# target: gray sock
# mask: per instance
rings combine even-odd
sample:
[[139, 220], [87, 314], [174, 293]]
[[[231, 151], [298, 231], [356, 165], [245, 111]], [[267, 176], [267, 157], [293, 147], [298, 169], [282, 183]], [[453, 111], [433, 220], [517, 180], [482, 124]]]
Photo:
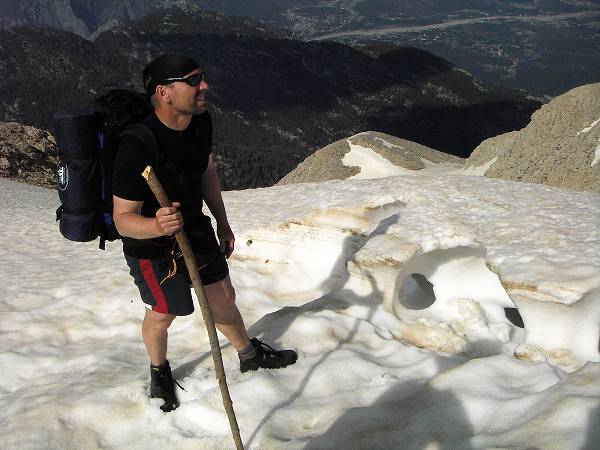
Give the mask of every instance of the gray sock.
[[161, 365], [157, 366], [150, 364], [150, 368], [153, 370], [157, 371], [164, 370], [168, 365], [169, 367], [169, 362], [170, 361], [166, 360]]
[[257, 351], [255, 346], [251, 343], [249, 343], [247, 347], [238, 352], [239, 359], [242, 361], [249, 360], [255, 357]]

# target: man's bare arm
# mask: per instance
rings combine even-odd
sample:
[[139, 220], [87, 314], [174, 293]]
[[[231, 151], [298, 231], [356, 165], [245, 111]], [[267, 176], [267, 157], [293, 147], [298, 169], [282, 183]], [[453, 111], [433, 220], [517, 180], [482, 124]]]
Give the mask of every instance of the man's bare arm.
[[201, 180], [201, 188], [203, 197], [206, 204], [216, 220], [217, 228], [217, 235], [219, 239], [221, 250], [228, 259], [234, 249], [234, 243], [235, 239], [229, 224], [222, 196], [219, 176], [213, 161], [212, 155], [209, 155], [209, 159], [207, 168], [203, 174]]
[[228, 221], [222, 197], [220, 181], [219, 176], [213, 161], [212, 155], [209, 155], [209, 159], [207, 168], [203, 174], [201, 180], [201, 185], [203, 197], [206, 204], [215, 218], [217, 225], [222, 224], [228, 224]]
[[137, 239], [149, 239], [167, 235], [172, 235], [183, 226], [183, 219], [177, 209], [181, 204], [174, 202], [171, 207], [160, 208], [156, 213], [156, 217], [152, 218], [142, 216], [141, 212], [143, 201], [130, 201], [113, 195], [113, 219], [120, 235]]

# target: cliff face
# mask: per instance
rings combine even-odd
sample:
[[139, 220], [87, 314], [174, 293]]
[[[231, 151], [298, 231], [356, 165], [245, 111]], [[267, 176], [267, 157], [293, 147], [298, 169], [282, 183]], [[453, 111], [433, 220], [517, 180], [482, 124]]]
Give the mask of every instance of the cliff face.
[[557, 97], [534, 113], [531, 122], [523, 129], [518, 132], [508, 133], [487, 140], [475, 149], [466, 162], [471, 166], [480, 166], [496, 158], [495, 162], [485, 171], [486, 176], [571, 188], [577, 190], [587, 190], [600, 193], [600, 82], [579, 87]]

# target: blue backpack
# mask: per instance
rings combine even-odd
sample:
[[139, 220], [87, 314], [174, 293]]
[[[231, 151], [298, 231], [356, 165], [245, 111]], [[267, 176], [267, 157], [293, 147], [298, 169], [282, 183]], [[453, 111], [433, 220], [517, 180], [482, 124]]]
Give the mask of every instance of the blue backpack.
[[99, 248], [105, 249], [105, 242], [120, 238], [112, 218], [113, 168], [120, 141], [125, 135], [131, 135], [140, 140], [149, 152], [150, 160], [157, 164], [159, 159], [158, 143], [154, 134], [142, 121], [153, 111], [145, 95], [123, 90], [113, 90], [94, 101], [92, 110], [80, 112], [58, 112], [53, 116], [54, 134], [57, 142], [59, 162], [56, 174], [58, 191], [61, 205], [56, 212], [56, 220], [60, 222], [59, 228], [62, 235], [69, 240], [80, 242], [87, 242], [100, 238]]

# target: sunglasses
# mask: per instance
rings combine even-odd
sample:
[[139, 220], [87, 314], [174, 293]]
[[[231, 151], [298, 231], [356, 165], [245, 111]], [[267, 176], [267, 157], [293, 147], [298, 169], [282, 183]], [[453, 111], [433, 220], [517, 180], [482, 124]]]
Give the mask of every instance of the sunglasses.
[[180, 81], [185, 83], [193, 87], [199, 85], [205, 79], [205, 75], [204, 71], [199, 73], [184, 77], [167, 78], [162, 80], [159, 84], [168, 84], [173, 82]]

